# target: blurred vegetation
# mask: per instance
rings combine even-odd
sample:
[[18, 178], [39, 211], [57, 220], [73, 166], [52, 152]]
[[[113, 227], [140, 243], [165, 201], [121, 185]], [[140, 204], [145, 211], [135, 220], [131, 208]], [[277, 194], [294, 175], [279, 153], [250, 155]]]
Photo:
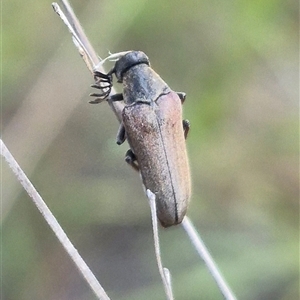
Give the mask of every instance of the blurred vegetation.
[[[192, 128], [187, 142], [193, 178], [193, 195], [188, 214], [194, 222], [225, 277], [239, 299], [299, 300], [299, 144], [298, 123], [299, 61], [298, 2], [270, 0], [192, 1], [149, 1], [135, 0], [85, 1], [73, 0], [72, 5], [99, 55], [133, 49], [144, 51], [149, 57], [153, 67], [174, 90], [187, 92], [187, 99], [184, 105], [184, 117], [190, 120]], [[88, 104], [92, 78], [80, 58], [64, 25], [52, 10], [50, 1], [21, 1], [11, 0], [2, 2], [2, 138], [42, 196], [112, 299], [165, 299], [155, 262], [148, 205], [142, 190], [140, 179], [126, 164], [123, 158], [128, 146], [114, 144], [118, 123], [106, 104], [96, 106]], [[28, 299], [95, 299], [68, 257], [6, 165], [2, 162], [2, 296], [5, 300]], [[161, 231], [163, 262], [172, 272], [175, 299], [223, 299], [180, 226]]]

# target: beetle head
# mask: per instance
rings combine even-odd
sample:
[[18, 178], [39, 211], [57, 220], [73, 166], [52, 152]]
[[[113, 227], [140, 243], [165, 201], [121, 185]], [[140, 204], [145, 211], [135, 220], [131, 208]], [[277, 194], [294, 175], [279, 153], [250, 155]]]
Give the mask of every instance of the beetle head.
[[117, 61], [113, 70], [115, 74], [118, 81], [118, 82], [122, 83], [124, 73], [132, 67], [139, 64], [146, 64], [150, 67], [150, 63], [148, 57], [141, 51], [130, 51], [123, 56]]

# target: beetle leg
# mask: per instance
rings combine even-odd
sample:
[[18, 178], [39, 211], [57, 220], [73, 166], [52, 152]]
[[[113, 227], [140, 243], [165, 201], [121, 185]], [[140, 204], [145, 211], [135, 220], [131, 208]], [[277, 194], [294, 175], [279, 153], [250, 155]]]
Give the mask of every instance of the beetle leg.
[[180, 99], [182, 104], [183, 104], [186, 98], [186, 93], [181, 92], [177, 92], [177, 96], [178, 95]]
[[[123, 94], [120, 94], [122, 93], [112, 95], [106, 98], [102, 98], [107, 94], [104, 92], [102, 93], [93, 93], [89, 95], [93, 97], [97, 97], [96, 99], [89, 102], [89, 103], [93, 104], [97, 104], [102, 102], [105, 101], [122, 101], [123, 99]], [[90, 86], [94, 87], [96, 86], [92, 85]]]
[[185, 139], [186, 139], [190, 128], [190, 122], [187, 120], [183, 120], [183, 124], [184, 134]]
[[106, 100], [114, 102], [115, 101], [120, 101], [124, 100], [123, 98], [123, 94], [121, 93], [116, 94], [112, 95]]
[[118, 145], [121, 145], [126, 139], [126, 134], [124, 125], [121, 123], [117, 133], [117, 141], [116, 141]]
[[94, 94], [90, 94], [90, 96], [94, 97], [98, 97], [95, 99], [88, 102], [91, 104], [98, 104], [108, 99], [105, 98], [105, 93], [98, 94], [96, 93], [92, 93]]
[[126, 153], [125, 157], [125, 161], [131, 166], [132, 166], [134, 170], [139, 171], [139, 167], [137, 163], [136, 162], [136, 157], [134, 153], [133, 153], [131, 149], [129, 149]]
[[112, 85], [112, 75], [110, 74], [105, 74], [98, 71], [94, 71], [94, 77], [95, 83], [91, 85], [94, 88], [96, 88], [100, 90], [100, 93], [94, 93], [89, 96], [98, 97], [94, 100], [90, 101], [90, 103], [95, 104], [99, 103], [105, 100], [109, 95], [111, 91]]

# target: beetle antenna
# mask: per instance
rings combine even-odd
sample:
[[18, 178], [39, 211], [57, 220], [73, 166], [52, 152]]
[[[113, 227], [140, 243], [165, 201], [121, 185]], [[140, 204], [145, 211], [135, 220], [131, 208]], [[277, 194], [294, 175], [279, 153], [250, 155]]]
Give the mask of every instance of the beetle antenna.
[[120, 59], [121, 57], [130, 52], [132, 51], [122, 51], [124, 52], [113, 53], [109, 52], [109, 56], [108, 56], [99, 62], [95, 67], [95, 69], [96, 69], [101, 66], [107, 61], [116, 61]]

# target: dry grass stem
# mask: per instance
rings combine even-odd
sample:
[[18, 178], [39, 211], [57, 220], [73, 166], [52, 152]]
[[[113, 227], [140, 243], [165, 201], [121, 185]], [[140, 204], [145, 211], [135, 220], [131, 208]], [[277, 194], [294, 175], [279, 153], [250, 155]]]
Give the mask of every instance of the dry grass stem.
[[41, 213], [46, 221], [57, 237], [60, 242], [75, 264], [78, 269], [89, 285], [97, 297], [101, 300], [110, 300], [110, 299], [94, 275], [80, 255], [63, 230], [54, 216], [51, 212], [42, 198], [25, 174], [10, 152], [7, 148], [3, 141], [0, 138], [1, 155], [3, 156], [21, 184], [33, 201], [35, 205]]
[[220, 272], [209, 252], [197, 231], [188, 217], [185, 217], [182, 223], [182, 225], [189, 237], [196, 250], [200, 256], [203, 260], [212, 276], [216, 282], [221, 292], [226, 300], [236, 300], [236, 298]]
[[[82, 57], [90, 72], [93, 74], [94, 70], [104, 72], [102, 61], [96, 53], [84, 32], [84, 31], [80, 23], [67, 0], [61, 0], [64, 12], [57, 3], [51, 3], [54, 10], [66, 25], [72, 35], [73, 41], [81, 57]], [[120, 102], [116, 102], [108, 101], [110, 107], [116, 115], [117, 119], [121, 122], [121, 114], [124, 107], [124, 104]], [[112, 92], [115, 93], [114, 88], [112, 88]]]
[[151, 210], [153, 232], [155, 251], [159, 272], [162, 279], [166, 295], [168, 300], [173, 300], [173, 294], [171, 284], [171, 277], [170, 273], [168, 269], [163, 267], [160, 250], [159, 240], [158, 229], [157, 213], [156, 208], [155, 196], [149, 189], [145, 192], [148, 198]]

